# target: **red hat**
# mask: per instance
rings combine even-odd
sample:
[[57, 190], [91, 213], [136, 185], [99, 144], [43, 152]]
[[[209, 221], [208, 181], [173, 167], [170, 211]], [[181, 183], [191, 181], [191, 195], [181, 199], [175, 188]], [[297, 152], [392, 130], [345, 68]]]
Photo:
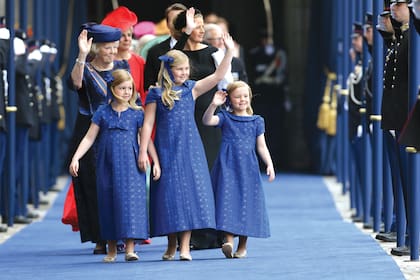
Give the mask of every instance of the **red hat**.
[[136, 14], [124, 6], [121, 6], [107, 14], [105, 18], [103, 19], [102, 24], [110, 26], [121, 29], [123, 32], [136, 24], [138, 19], [137, 18]]

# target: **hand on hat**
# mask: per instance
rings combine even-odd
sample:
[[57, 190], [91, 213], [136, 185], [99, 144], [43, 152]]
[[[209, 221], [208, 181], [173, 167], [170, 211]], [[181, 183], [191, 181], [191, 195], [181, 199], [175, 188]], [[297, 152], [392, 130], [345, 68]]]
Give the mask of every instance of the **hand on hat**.
[[78, 38], [79, 53], [85, 56], [86, 57], [91, 49], [92, 43], [93, 38], [87, 38], [88, 32], [87, 30], [82, 30]]

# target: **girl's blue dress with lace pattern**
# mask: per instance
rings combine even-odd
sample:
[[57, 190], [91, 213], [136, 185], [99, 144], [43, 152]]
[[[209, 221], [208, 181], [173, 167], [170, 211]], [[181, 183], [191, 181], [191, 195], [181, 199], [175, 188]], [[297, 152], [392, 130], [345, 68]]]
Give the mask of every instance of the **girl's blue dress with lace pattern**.
[[247, 116], [237, 116], [223, 110], [217, 114], [220, 120], [218, 126], [222, 131], [222, 141], [220, 150], [211, 172], [211, 177], [215, 196], [216, 208], [216, 216], [217, 230], [225, 231], [237, 235], [265, 238], [270, 236], [269, 222], [265, 204], [265, 196], [263, 191], [258, 159], [256, 153], [256, 141], [257, 137], [264, 133], [265, 129], [264, 119], [259, 115]]
[[135, 110], [130, 108], [121, 112], [115, 112], [110, 104], [100, 106], [91, 120], [101, 128], [95, 144], [96, 148], [97, 163], [96, 167], [99, 217], [100, 224], [101, 236], [104, 240], [122, 240], [127, 238], [140, 239], [149, 239], [148, 229], [149, 225], [147, 206], [146, 185], [146, 180], [145, 173], [141, 172], [137, 164], [139, 152], [138, 137], [138, 130], [143, 126], [144, 112], [141, 110]]
[[163, 104], [161, 99], [162, 93], [162, 88], [154, 88], [150, 89], [146, 99], [146, 104], [156, 103], [156, 120], [155, 143], [161, 166], [161, 178], [157, 181], [152, 181], [150, 191], [150, 204], [151, 236], [160, 236], [172, 233], [196, 229], [215, 228], [215, 217], [214, 200], [209, 172], [204, 150], [194, 117], [195, 102], [192, 95], [192, 88], [196, 82], [189, 80], [182, 85], [172, 88], [180, 91], [179, 99], [171, 110]]

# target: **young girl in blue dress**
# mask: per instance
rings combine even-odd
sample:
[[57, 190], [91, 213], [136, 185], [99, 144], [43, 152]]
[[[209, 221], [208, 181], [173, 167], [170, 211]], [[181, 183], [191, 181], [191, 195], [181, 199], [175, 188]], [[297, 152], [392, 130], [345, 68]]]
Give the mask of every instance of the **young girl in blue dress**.
[[[215, 196], [216, 214], [216, 229], [224, 232], [226, 241], [222, 247], [222, 251], [227, 258], [241, 258], [246, 256], [246, 243], [249, 236], [253, 237], [266, 238], [270, 236], [269, 222], [266, 210], [259, 165], [256, 151], [266, 166], [266, 173], [270, 182], [276, 178], [272, 161], [264, 136], [265, 128], [264, 119], [258, 115], [253, 115], [251, 104], [252, 93], [250, 87], [244, 81], [237, 81], [228, 85], [227, 91], [217, 91], [211, 103], [203, 116], [203, 124], [210, 126], [216, 126], [222, 129], [222, 144], [217, 158], [211, 171], [211, 177]], [[236, 252], [233, 254], [234, 236], [239, 236], [239, 242]], [[217, 108], [227, 102], [226, 110], [221, 110], [218, 114], [214, 115]]]
[[[117, 240], [124, 240], [126, 247], [125, 261], [135, 261], [139, 259], [138, 255], [134, 252], [134, 240], [141, 239], [145, 240], [149, 238], [146, 190], [146, 178], [145, 173], [141, 171], [137, 165], [139, 150], [139, 138], [144, 116], [141, 106], [136, 105], [137, 94], [132, 76], [127, 70], [119, 69], [112, 72], [113, 80], [110, 86], [113, 96], [112, 103], [100, 106], [94, 114], [88, 131], [80, 143], [72, 159], [69, 169], [72, 176], [77, 177], [79, 169], [79, 161], [94, 143], [96, 147], [96, 165], [98, 204], [100, 231], [102, 237], [107, 240], [108, 252], [103, 261], [108, 262], [115, 262], [117, 254]], [[160, 175], [160, 170], [158, 158], [152, 142], [150, 142], [149, 151], [154, 163], [153, 171], [153, 179], [157, 180]]]
[[[194, 117], [195, 100], [215, 86], [223, 78], [229, 67], [233, 54], [233, 39], [227, 34], [223, 39], [227, 50], [225, 56], [216, 71], [203, 79], [196, 81], [189, 80], [190, 69], [188, 57], [180, 50], [171, 50], [164, 56], [159, 57], [162, 61], [158, 80], [159, 86], [150, 89], [146, 99], [145, 118], [141, 136], [141, 143], [149, 142], [154, 123], [156, 122], [155, 143], [162, 172], [160, 179], [151, 183], [150, 192], [150, 202], [151, 236], [168, 236], [168, 246], [162, 258], [164, 260], [174, 260], [177, 247], [177, 241], [179, 237], [179, 246], [180, 260], [192, 260], [190, 252], [190, 239], [192, 230], [199, 229], [215, 228], [215, 217], [214, 200], [208, 167], [203, 146]], [[145, 170], [148, 164], [148, 159], [145, 147], [141, 146], [140, 151], [140, 166]]]

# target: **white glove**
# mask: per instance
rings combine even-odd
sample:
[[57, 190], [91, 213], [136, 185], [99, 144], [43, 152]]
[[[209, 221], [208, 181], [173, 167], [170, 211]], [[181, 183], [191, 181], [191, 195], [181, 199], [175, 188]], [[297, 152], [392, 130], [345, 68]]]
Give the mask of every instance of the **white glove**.
[[386, 18], [380, 15], [378, 15], [378, 24], [376, 26], [377, 30], [386, 31], [384, 32], [389, 32], [388, 27], [387, 29]]
[[32, 60], [41, 61], [42, 59], [42, 53], [37, 49], [33, 51], [28, 55], [28, 60]]
[[6, 40], [10, 38], [10, 33], [8, 29], [6, 28], [0, 28], [0, 39], [6, 39]]
[[357, 137], [360, 138], [361, 138], [363, 134], [363, 130], [362, 125], [358, 125], [357, 128]]
[[395, 140], [396, 136], [395, 130], [389, 130], [389, 132]]
[[40, 47], [40, 51], [43, 53], [50, 53], [50, 47], [47, 45], [43, 45]]
[[14, 51], [16, 56], [22, 55], [25, 54], [26, 50], [26, 47], [24, 41], [22, 39], [15, 37], [14, 40]]

